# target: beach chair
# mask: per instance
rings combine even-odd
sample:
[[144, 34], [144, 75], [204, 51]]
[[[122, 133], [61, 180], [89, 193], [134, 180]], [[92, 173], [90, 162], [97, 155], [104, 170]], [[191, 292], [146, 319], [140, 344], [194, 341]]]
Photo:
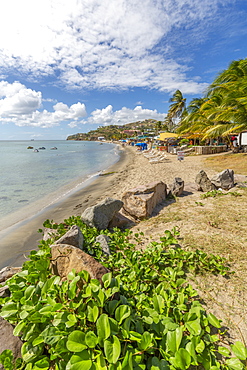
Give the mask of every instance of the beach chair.
[[148, 153], [145, 153], [143, 154], [146, 158], [157, 157], [158, 154], [159, 156], [159, 152], [158, 152], [155, 150], [152, 151]]
[[164, 154], [160, 156], [155, 158], [152, 158], [148, 161], [151, 163], [156, 163], [163, 162], [167, 160], [167, 156], [168, 155]]

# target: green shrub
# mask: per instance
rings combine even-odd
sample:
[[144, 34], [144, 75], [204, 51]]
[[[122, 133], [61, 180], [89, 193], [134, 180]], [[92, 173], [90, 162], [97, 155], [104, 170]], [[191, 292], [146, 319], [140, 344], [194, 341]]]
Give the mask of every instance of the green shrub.
[[[7, 281], [11, 295], [0, 302], [2, 306], [0, 315], [14, 325], [14, 335], [20, 336], [24, 343], [22, 347], [22, 359], [14, 363], [11, 352], [7, 350], [0, 355], [0, 362], [4, 365], [6, 370], [18, 369], [35, 370], [47, 369], [64, 370], [123, 370], [160, 369], [167, 370], [203, 368], [207, 370], [228, 369], [239, 370], [244, 368], [243, 362], [247, 356], [247, 350], [241, 342], [236, 342], [232, 349], [236, 357], [232, 358], [230, 350], [219, 345], [222, 334], [220, 321], [212, 314], [207, 314], [200, 303], [197, 293], [186, 281], [186, 274], [189, 270], [195, 273], [207, 271], [211, 273], [225, 275], [230, 272], [223, 259], [218, 256], [208, 255], [198, 250], [194, 252], [185, 251], [177, 245], [176, 230], [165, 232], [159, 243], [154, 242], [144, 251], [136, 250], [135, 245], [129, 242], [132, 235], [131, 231], [122, 232], [116, 228], [112, 234], [108, 231], [101, 232], [110, 235], [112, 256], [106, 258], [95, 241], [98, 231], [83, 224], [79, 218], [73, 217], [58, 225], [48, 221], [43, 225], [55, 228], [60, 236], [73, 224], [77, 224], [81, 228], [85, 241], [85, 249], [112, 272], [104, 275], [101, 284], [98, 280], [92, 279], [86, 271], [76, 273], [72, 270], [65, 281], [51, 274], [49, 269], [50, 259], [50, 244], [53, 240], [40, 243], [39, 250], [31, 252], [29, 261], [24, 264], [22, 271]], [[142, 235], [134, 234], [135, 239], [139, 241]]]

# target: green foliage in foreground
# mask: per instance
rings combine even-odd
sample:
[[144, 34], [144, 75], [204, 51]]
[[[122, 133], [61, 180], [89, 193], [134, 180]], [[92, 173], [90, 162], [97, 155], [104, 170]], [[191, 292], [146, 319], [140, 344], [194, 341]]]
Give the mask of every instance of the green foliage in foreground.
[[212, 190], [210, 191], [209, 191], [201, 195], [202, 200], [203, 199], [211, 197], [215, 198], [219, 196], [227, 195], [231, 195], [236, 197], [240, 197], [243, 195], [235, 191], [231, 192], [224, 193], [220, 190]]
[[[145, 251], [137, 250], [135, 245], [129, 242], [131, 231], [123, 232], [116, 229], [113, 233], [105, 231], [110, 237], [112, 255], [107, 259], [100, 250], [95, 238], [98, 234], [97, 230], [84, 225], [79, 218], [71, 218], [59, 225], [47, 221], [44, 225], [56, 229], [59, 238], [72, 224], [77, 224], [84, 234], [86, 251], [92, 255], [111, 271], [102, 277], [102, 283], [90, 277], [84, 270], [77, 274], [72, 270], [65, 282], [57, 276], [51, 275], [49, 268], [50, 250], [49, 246], [53, 241], [41, 242], [39, 250], [31, 252], [29, 261], [24, 264], [22, 271], [7, 281], [12, 296], [0, 300], [2, 307], [0, 315], [14, 325], [14, 335], [19, 336], [25, 342], [22, 348], [22, 359], [13, 364], [11, 351], [4, 351], [0, 356], [0, 361], [7, 370], [17, 369], [36, 370], [138, 370], [147, 369], [156, 370], [197, 369], [216, 370], [223, 369], [242, 370], [247, 357], [247, 350], [241, 342], [237, 342], [230, 348], [220, 345], [222, 334], [220, 321], [211, 313], [207, 314], [198, 299], [197, 293], [186, 281], [186, 272], [207, 272], [225, 275], [230, 271], [222, 258], [198, 251], [194, 252], [185, 251], [176, 245], [176, 229], [173, 233], [166, 231], [159, 243], [152, 243]], [[143, 236], [135, 234], [136, 242]]]

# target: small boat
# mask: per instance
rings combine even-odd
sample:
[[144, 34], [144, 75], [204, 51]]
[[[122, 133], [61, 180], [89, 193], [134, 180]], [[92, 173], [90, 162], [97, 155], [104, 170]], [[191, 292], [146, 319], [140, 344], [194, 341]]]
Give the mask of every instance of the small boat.
[[39, 150], [45, 150], [47, 148], [43, 147], [40, 147]]
[[38, 149], [34, 149], [34, 152], [39, 152], [39, 150]]
[[31, 146], [28, 146], [27, 149], [33, 149], [35, 147]]
[[57, 147], [51, 147], [53, 148], [49, 148], [52, 150], [57, 150]]

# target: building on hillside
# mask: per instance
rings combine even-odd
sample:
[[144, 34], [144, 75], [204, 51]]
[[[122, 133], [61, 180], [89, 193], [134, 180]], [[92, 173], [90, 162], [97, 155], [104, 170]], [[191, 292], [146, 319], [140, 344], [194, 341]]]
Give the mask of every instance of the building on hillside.
[[130, 136], [134, 135], [138, 135], [142, 133], [141, 132], [140, 130], [134, 130], [128, 129], [130, 130], [124, 130], [123, 133], [127, 135], [132, 135]]

